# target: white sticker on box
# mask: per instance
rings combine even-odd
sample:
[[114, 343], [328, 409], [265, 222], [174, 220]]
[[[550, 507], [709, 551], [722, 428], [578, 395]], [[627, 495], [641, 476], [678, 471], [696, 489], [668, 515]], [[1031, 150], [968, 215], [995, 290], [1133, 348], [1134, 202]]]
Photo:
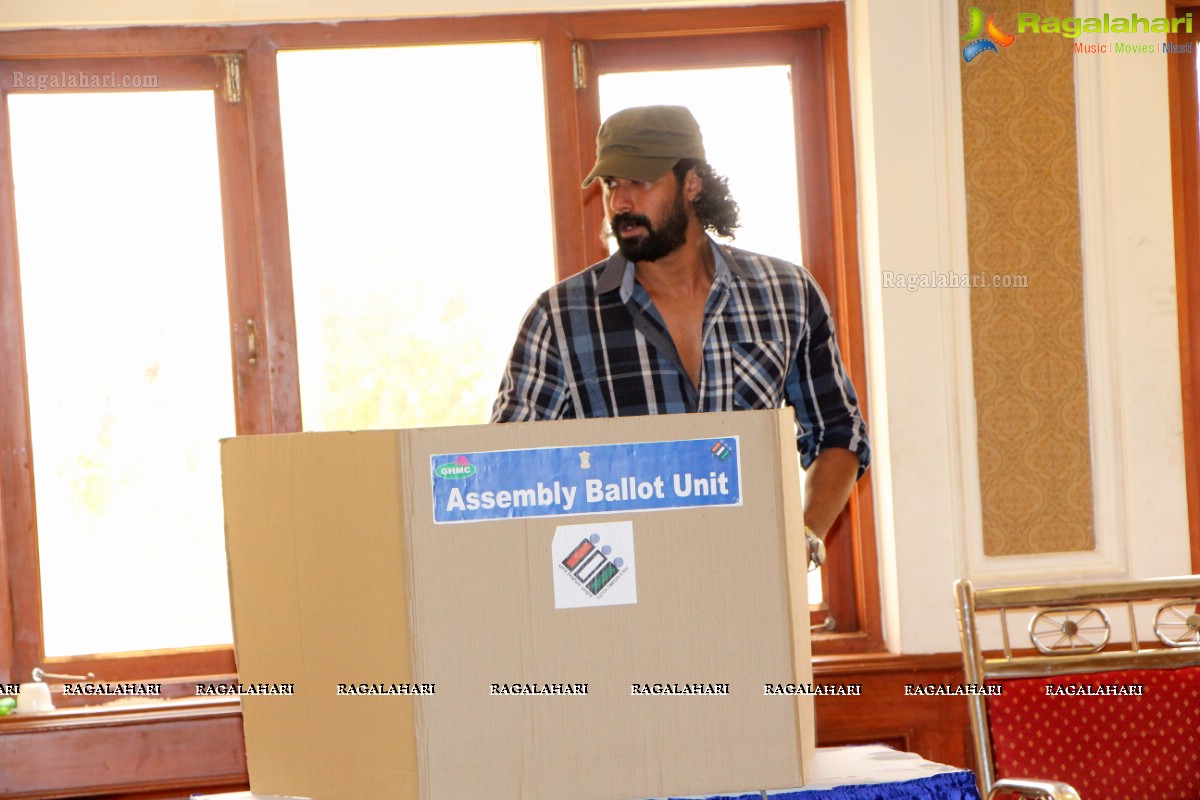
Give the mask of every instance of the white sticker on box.
[[557, 609], [636, 604], [636, 570], [632, 521], [557, 526], [551, 545], [555, 604]]

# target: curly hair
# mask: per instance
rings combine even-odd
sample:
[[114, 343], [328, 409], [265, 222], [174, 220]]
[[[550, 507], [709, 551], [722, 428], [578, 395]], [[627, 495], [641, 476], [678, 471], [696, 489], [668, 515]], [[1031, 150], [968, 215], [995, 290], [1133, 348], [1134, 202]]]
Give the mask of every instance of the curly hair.
[[698, 159], [682, 159], [674, 166], [673, 171], [681, 188], [685, 176], [693, 167], [702, 181], [702, 191], [693, 202], [693, 208], [704, 229], [713, 231], [723, 237], [734, 238], [733, 230], [739, 227], [739, 206], [730, 194], [727, 178], [716, 174], [711, 165]]

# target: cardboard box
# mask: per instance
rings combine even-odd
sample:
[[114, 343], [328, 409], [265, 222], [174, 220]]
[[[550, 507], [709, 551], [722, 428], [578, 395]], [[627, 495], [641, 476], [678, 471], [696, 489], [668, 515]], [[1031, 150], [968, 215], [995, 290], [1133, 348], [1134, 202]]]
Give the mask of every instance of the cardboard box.
[[767, 696], [765, 684], [812, 684], [805, 556], [792, 414], [781, 410], [410, 430], [242, 437], [222, 442], [227, 549], [251, 788], [254, 792], [338, 800], [385, 798], [435, 800], [616, 800], [802, 786], [814, 744], [812, 696]]

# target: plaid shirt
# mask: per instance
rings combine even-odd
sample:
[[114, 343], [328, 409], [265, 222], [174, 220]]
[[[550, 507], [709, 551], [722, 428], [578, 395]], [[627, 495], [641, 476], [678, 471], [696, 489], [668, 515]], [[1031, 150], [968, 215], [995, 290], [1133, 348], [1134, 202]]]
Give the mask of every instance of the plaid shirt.
[[603, 417], [780, 407], [785, 402], [794, 407], [798, 429], [797, 443], [805, 469], [827, 447], [847, 448], [859, 455], [861, 473], [869, 463], [870, 450], [856, 394], [841, 360], [826, 299], [808, 271], [790, 263], [714, 243], [715, 279], [705, 307], [702, 362], [699, 389], [692, 384], [661, 316], [645, 289], [635, 279], [635, 266], [618, 253], [542, 293], [525, 315], [493, 408], [492, 422]]

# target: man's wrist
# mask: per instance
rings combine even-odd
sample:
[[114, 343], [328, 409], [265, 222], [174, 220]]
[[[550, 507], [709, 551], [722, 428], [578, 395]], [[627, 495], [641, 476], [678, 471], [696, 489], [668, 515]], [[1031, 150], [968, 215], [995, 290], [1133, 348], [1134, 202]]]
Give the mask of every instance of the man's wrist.
[[826, 552], [824, 543], [822, 539], [816, 535], [810, 527], [806, 525], [805, 529], [805, 533], [808, 549], [808, 561], [812, 568], [819, 568], [825, 563], [826, 557]]

